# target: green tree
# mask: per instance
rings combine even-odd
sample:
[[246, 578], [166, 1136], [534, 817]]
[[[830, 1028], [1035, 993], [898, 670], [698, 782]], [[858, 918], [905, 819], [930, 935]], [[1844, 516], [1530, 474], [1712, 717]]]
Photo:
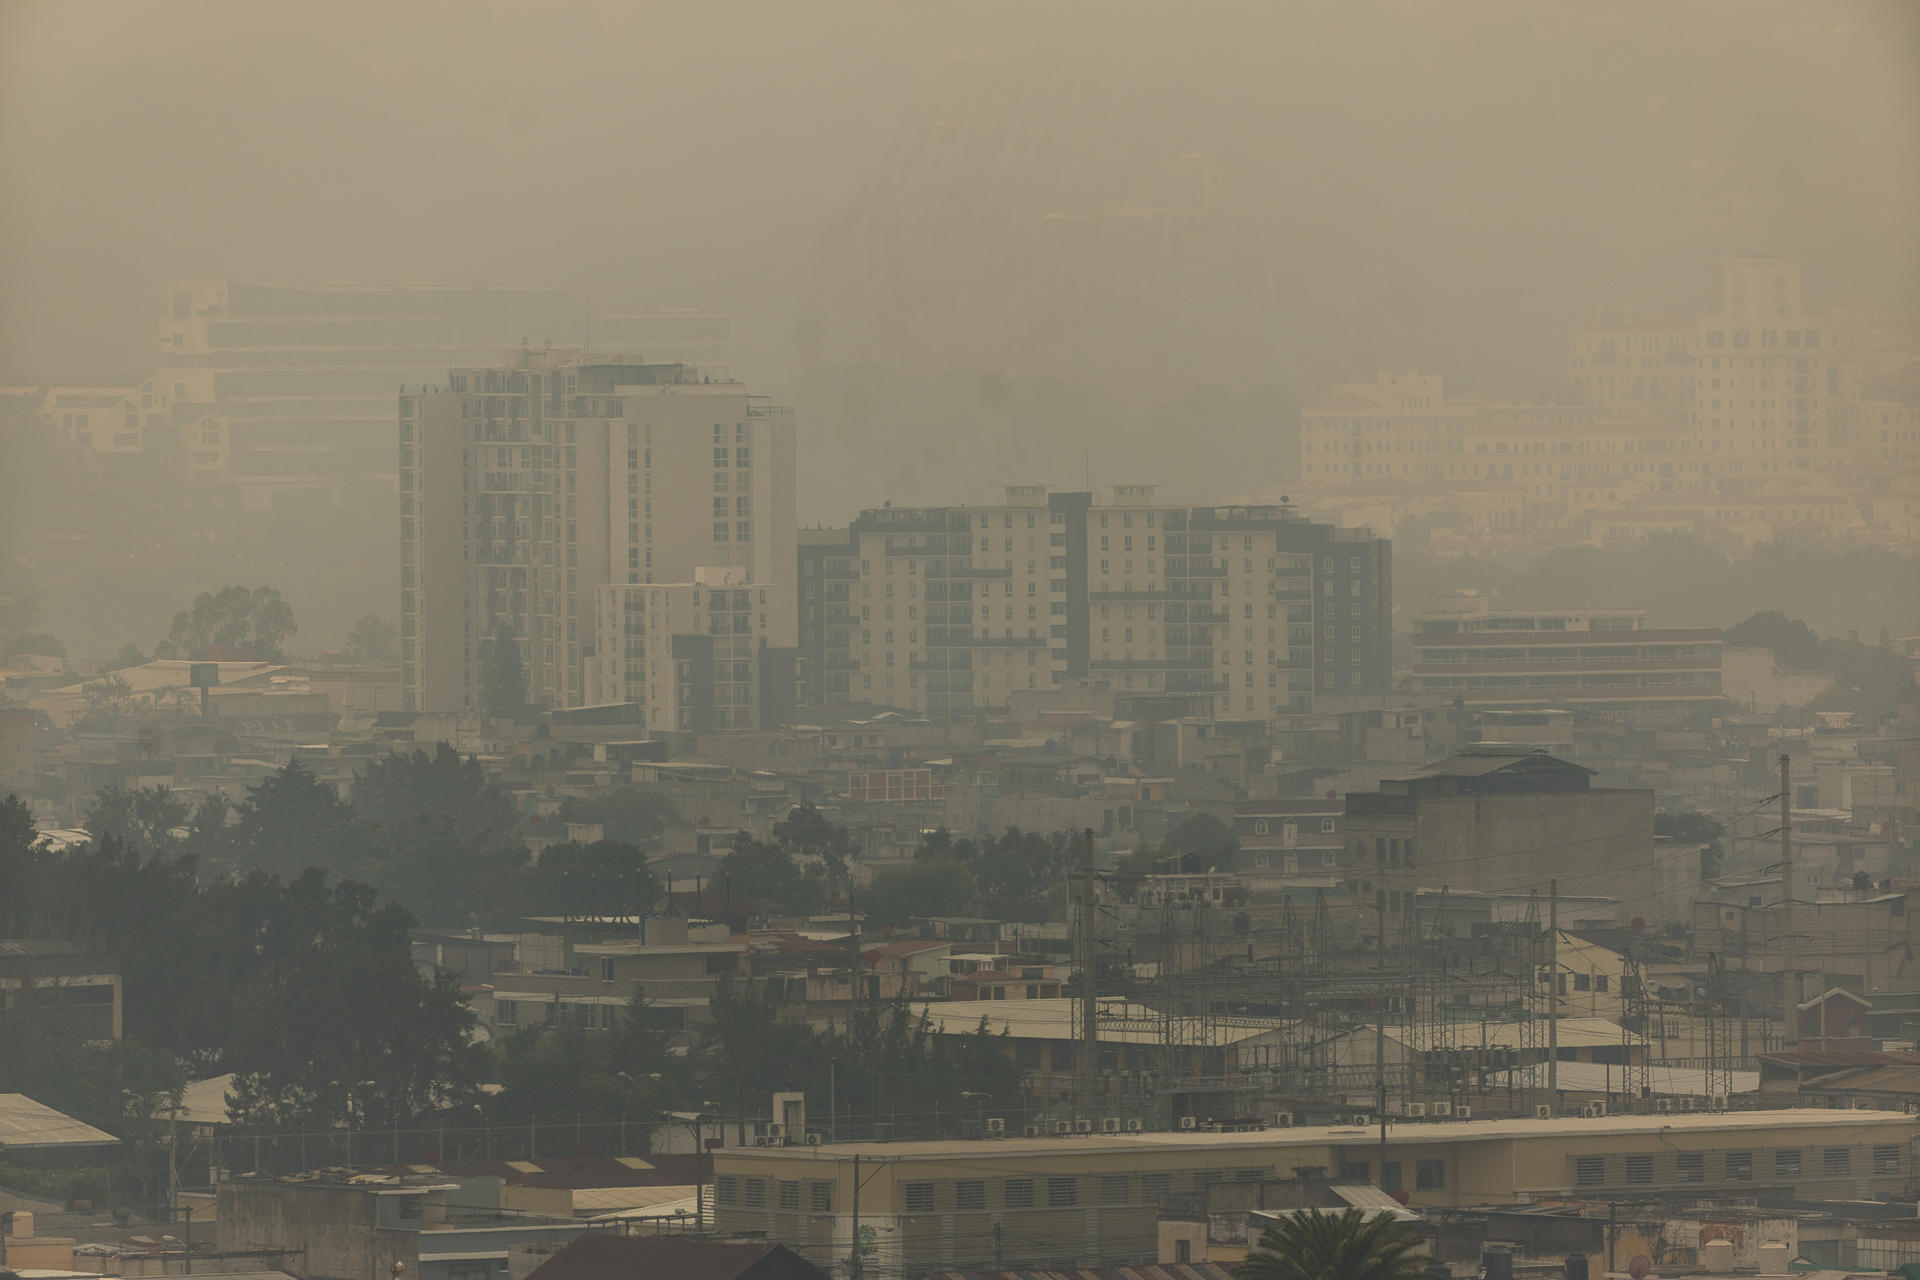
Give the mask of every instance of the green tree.
[[283, 661], [282, 642], [298, 630], [292, 609], [274, 588], [228, 585], [216, 593], [201, 592], [188, 609], [175, 614], [168, 637], [155, 647], [155, 657], [171, 659], [203, 659], [212, 645], [251, 652], [257, 660], [272, 662]]
[[1415, 1280], [1426, 1265], [1420, 1234], [1387, 1214], [1370, 1219], [1358, 1208], [1335, 1213], [1309, 1208], [1293, 1212], [1281, 1223], [1265, 1230], [1255, 1251], [1232, 1270], [1237, 1280]]
[[1043, 921], [1055, 914], [1059, 889], [1068, 873], [1078, 862], [1081, 836], [1073, 831], [1060, 831], [1049, 834], [1012, 828], [979, 844], [964, 839], [955, 846], [973, 873], [977, 888], [975, 909], [982, 915], [1002, 920]]
[[17, 634], [8, 639], [0, 651], [7, 658], [26, 655], [65, 658], [66, 650], [64, 644], [51, 634], [42, 632]]
[[256, 956], [233, 1008], [234, 1032], [226, 1057], [237, 1077], [228, 1101], [241, 1123], [390, 1127], [427, 1112], [472, 1104], [482, 1067], [481, 1051], [469, 1040], [474, 1019], [450, 974], [424, 977], [413, 963], [407, 936], [414, 919], [398, 905], [379, 906], [371, 886], [342, 882], [330, 886], [318, 870], [305, 872], [280, 892], [269, 917], [261, 922]]
[[516, 714], [528, 708], [529, 679], [518, 639], [503, 625], [495, 632], [487, 658], [484, 695], [486, 709], [499, 714]]
[[1195, 812], [1186, 817], [1168, 832], [1166, 844], [1170, 852], [1197, 859], [1202, 870], [1219, 870], [1227, 868], [1239, 848], [1239, 841], [1228, 824], [1211, 813]]
[[512, 803], [473, 756], [462, 757], [450, 744], [441, 740], [430, 754], [423, 749], [385, 754], [356, 771], [352, 788], [352, 808], [364, 819], [378, 826], [397, 827], [415, 818], [442, 815], [456, 819], [462, 827], [493, 839], [509, 838], [516, 821]]
[[1828, 639], [1821, 644], [1819, 665], [1834, 672], [1834, 684], [1811, 702], [1815, 709], [1851, 712], [1870, 724], [1877, 717], [1888, 715], [1915, 697], [1913, 668], [1905, 658], [1892, 649], [1866, 645], [1846, 639]]
[[1725, 832], [1724, 824], [1697, 810], [1688, 809], [1675, 812], [1657, 811], [1654, 820], [1654, 835], [1672, 838], [1685, 844], [1703, 845], [1700, 856], [1700, 876], [1703, 881], [1719, 875], [1724, 858], [1722, 838]]
[[1722, 633], [1724, 644], [1740, 646], [1760, 646], [1771, 650], [1775, 662], [1783, 668], [1802, 671], [1819, 669], [1821, 662], [1821, 642], [1819, 636], [1804, 622], [1787, 616], [1779, 610], [1764, 610], [1754, 614]]
[[174, 831], [187, 823], [191, 812], [187, 804], [168, 787], [155, 786], [131, 791], [117, 787], [104, 788], [96, 794], [83, 819], [84, 827], [96, 837], [108, 837], [149, 850], [162, 849], [175, 843]]
[[399, 660], [398, 632], [393, 622], [370, 612], [356, 621], [348, 635], [346, 650], [349, 661], [366, 665], [392, 664]]
[[589, 843], [566, 842], [543, 849], [527, 878], [520, 906], [521, 913], [561, 914], [577, 917], [615, 916], [648, 909], [659, 899], [659, 885], [654, 873], [647, 868], [645, 851], [634, 845], [608, 839]]
[[917, 860], [910, 865], [879, 868], [858, 898], [861, 913], [870, 923], [903, 924], [915, 919], [960, 914], [969, 910], [975, 895], [974, 879], [966, 864], [951, 856]]
[[817, 883], [811, 883], [788, 849], [774, 841], [757, 841], [743, 832], [738, 835], [732, 848], [719, 864], [719, 875], [726, 877], [730, 892], [737, 898], [765, 900], [777, 904], [790, 914], [806, 914], [820, 906]]
[[352, 833], [341, 828], [352, 811], [333, 786], [317, 777], [298, 757], [291, 757], [287, 765], [253, 785], [239, 808], [233, 834], [237, 857], [246, 864], [276, 874], [295, 875], [313, 866], [337, 872], [353, 862]]
[[606, 839], [615, 842], [651, 848], [669, 827], [682, 821], [682, 817], [672, 801], [657, 791], [629, 785], [575, 803], [575, 821], [601, 825]]
[[831, 822], [812, 804], [803, 802], [772, 828], [773, 838], [796, 859], [818, 860], [828, 883], [843, 883], [846, 877], [853, 846], [851, 833], [845, 826]]

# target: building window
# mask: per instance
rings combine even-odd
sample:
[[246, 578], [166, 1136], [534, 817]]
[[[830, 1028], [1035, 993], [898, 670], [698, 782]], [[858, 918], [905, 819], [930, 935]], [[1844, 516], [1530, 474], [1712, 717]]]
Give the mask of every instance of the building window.
[[811, 1209], [816, 1212], [830, 1212], [832, 1207], [832, 1195], [833, 1183], [825, 1181], [815, 1181], [810, 1184], [811, 1194]]
[[929, 1182], [909, 1182], [904, 1185], [904, 1200], [905, 1208], [908, 1213], [929, 1213], [933, 1211], [934, 1205], [933, 1183]]
[[1025, 1209], [1032, 1208], [1034, 1203], [1034, 1183], [1032, 1179], [1018, 1178], [1007, 1180], [1003, 1185], [1003, 1207], [1007, 1209]]
[[1077, 1204], [1077, 1178], [1070, 1177], [1050, 1177], [1047, 1181], [1048, 1203], [1049, 1208], [1072, 1207]]
[[963, 1180], [955, 1183], [955, 1209], [963, 1211], [970, 1210], [985, 1210], [985, 1182], [980, 1180]]
[[1575, 1172], [1577, 1185], [1586, 1186], [1595, 1186], [1603, 1184], [1605, 1180], [1605, 1161], [1603, 1156], [1583, 1156], [1575, 1158]]
[[1872, 1157], [1873, 1161], [1873, 1171], [1875, 1175], [1897, 1175], [1900, 1171], [1900, 1163], [1899, 1146], [1882, 1145], [1873, 1147]]
[[732, 1205], [738, 1203], [738, 1181], [737, 1177], [730, 1175], [716, 1177], [715, 1182], [715, 1199], [717, 1205]]
[[1118, 1176], [1104, 1176], [1100, 1179], [1101, 1203], [1107, 1205], [1119, 1205], [1128, 1203], [1128, 1178], [1123, 1175]]
[[1444, 1188], [1444, 1161], [1436, 1159], [1418, 1160], [1415, 1163], [1416, 1190], [1439, 1190]]
[[1753, 1173], [1752, 1153], [1748, 1151], [1728, 1151], [1724, 1158], [1725, 1179], [1732, 1181], [1748, 1181], [1752, 1179]]
[[1800, 1149], [1785, 1149], [1774, 1152], [1774, 1177], [1798, 1178], [1801, 1174], [1802, 1164]]
[[1704, 1156], [1698, 1153], [1678, 1153], [1675, 1158], [1676, 1180], [1680, 1182], [1704, 1182]]
[[762, 1178], [746, 1178], [745, 1183], [745, 1206], [751, 1208], [764, 1208], [766, 1203], [766, 1180]]
[[778, 1183], [778, 1207], [782, 1210], [797, 1211], [799, 1207], [799, 1183], [795, 1181], [789, 1181], [783, 1180]]
[[1825, 1175], [1829, 1177], [1842, 1177], [1849, 1176], [1851, 1171], [1851, 1152], [1849, 1148], [1840, 1147], [1823, 1149], [1823, 1167]]
[[1141, 1175], [1141, 1195], [1144, 1202], [1150, 1205], [1158, 1205], [1162, 1198], [1168, 1194], [1170, 1186], [1170, 1175], [1163, 1173], [1149, 1173]]

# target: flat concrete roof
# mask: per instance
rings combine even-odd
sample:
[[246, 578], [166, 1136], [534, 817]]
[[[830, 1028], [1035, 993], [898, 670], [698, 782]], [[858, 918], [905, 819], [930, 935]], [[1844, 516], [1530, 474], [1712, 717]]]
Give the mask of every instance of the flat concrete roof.
[[[1075, 1156], [1132, 1151], [1143, 1153], [1182, 1150], [1201, 1152], [1335, 1145], [1378, 1145], [1378, 1126], [1289, 1126], [1252, 1132], [1171, 1131], [1062, 1137], [843, 1143], [777, 1148], [730, 1148], [716, 1152], [716, 1158], [847, 1159], [910, 1161], [956, 1157], [1012, 1157]], [[1801, 1108], [1783, 1110], [1428, 1122], [1389, 1123], [1390, 1141], [1455, 1143], [1675, 1133], [1747, 1133], [1784, 1129], [1816, 1131], [1823, 1128], [1890, 1129], [1896, 1125], [1910, 1131], [1920, 1127], [1920, 1118], [1902, 1112]]]

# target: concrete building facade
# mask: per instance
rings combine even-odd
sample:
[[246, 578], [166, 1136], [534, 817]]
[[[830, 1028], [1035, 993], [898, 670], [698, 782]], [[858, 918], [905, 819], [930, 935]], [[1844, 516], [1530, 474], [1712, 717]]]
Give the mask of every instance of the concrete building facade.
[[1306, 521], [1284, 505], [1189, 507], [1157, 503], [1151, 486], [1117, 486], [1111, 502], [1024, 485], [1008, 487], [1003, 504], [977, 508], [885, 508], [865, 511], [848, 530], [807, 530], [799, 547], [800, 684], [817, 703], [876, 703], [943, 715], [1006, 706], [1019, 694], [1089, 679], [1123, 693], [1185, 698], [1199, 714], [1268, 718], [1311, 711], [1315, 695], [1374, 694], [1390, 689], [1391, 563], [1389, 543], [1368, 533]]
[[[599, 591], [609, 585], [685, 584], [690, 589], [714, 573], [770, 589], [791, 583], [794, 565], [793, 414], [736, 384], [708, 382], [692, 367], [568, 352], [523, 352], [504, 367], [452, 370], [445, 385], [400, 396], [402, 677], [410, 710], [455, 711], [479, 705], [494, 637], [508, 634], [521, 646], [534, 705], [572, 708], [591, 700], [590, 687], [625, 686], [626, 599]], [[791, 649], [797, 623], [788, 607], [769, 610], [759, 634], [774, 648]], [[605, 634], [622, 651], [616, 675], [600, 675], [595, 643]], [[619, 606], [604, 633], [595, 612], [601, 603]]]
[[1585, 609], [1548, 611], [1497, 609], [1476, 592], [1454, 592], [1444, 596], [1440, 608], [1414, 618], [1414, 691], [1478, 708], [1579, 708], [1641, 712], [1672, 712], [1721, 699], [1721, 631], [1717, 628], [1649, 629], [1642, 611]]
[[1652, 790], [1593, 788], [1593, 771], [1542, 752], [1488, 747], [1462, 752], [1402, 778], [1384, 780], [1377, 791], [1347, 794], [1345, 828], [1349, 885], [1362, 901], [1376, 903], [1390, 947], [1397, 946], [1418, 889], [1441, 887], [1471, 893], [1538, 893], [1543, 899], [1556, 878], [1564, 892], [1637, 901], [1656, 890]]
[[1406, 1123], [1381, 1133], [1369, 1127], [1287, 1127], [1252, 1133], [1177, 1132], [729, 1149], [714, 1153], [716, 1223], [720, 1231], [762, 1234], [817, 1256], [842, 1256], [850, 1242], [856, 1182], [861, 1226], [874, 1226], [879, 1245], [864, 1268], [873, 1277], [913, 1277], [938, 1266], [1077, 1267], [1153, 1262], [1157, 1251], [1157, 1208], [1167, 1197], [1205, 1192], [1219, 1184], [1287, 1179], [1303, 1168], [1330, 1171], [1405, 1193], [1414, 1209], [1517, 1203], [1534, 1198], [1782, 1193], [1806, 1198], [1904, 1194], [1919, 1119], [1897, 1112], [1789, 1111]]

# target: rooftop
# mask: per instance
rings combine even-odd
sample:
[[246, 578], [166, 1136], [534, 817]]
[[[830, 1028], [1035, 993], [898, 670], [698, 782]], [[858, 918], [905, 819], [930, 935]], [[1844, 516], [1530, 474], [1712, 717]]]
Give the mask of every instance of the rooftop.
[[[1145, 1155], [1167, 1151], [1218, 1152], [1335, 1145], [1374, 1146], [1380, 1141], [1377, 1127], [1349, 1126], [1299, 1126], [1251, 1132], [1179, 1131], [994, 1140], [954, 1139], [921, 1141], [828, 1143], [806, 1147], [731, 1149], [716, 1153], [716, 1158], [765, 1158], [799, 1161], [861, 1158], [899, 1162], [990, 1155], [995, 1160], [1135, 1152]], [[1823, 1129], [1920, 1132], [1920, 1118], [1900, 1112], [1801, 1108], [1766, 1111], [1708, 1112], [1622, 1116], [1478, 1120], [1396, 1125], [1389, 1130], [1391, 1141], [1443, 1141], [1449, 1143], [1614, 1138], [1627, 1134], [1754, 1134], [1780, 1130], [1814, 1133]]]
[[0, 1151], [87, 1146], [110, 1146], [118, 1144], [119, 1139], [19, 1093], [0, 1093]]

